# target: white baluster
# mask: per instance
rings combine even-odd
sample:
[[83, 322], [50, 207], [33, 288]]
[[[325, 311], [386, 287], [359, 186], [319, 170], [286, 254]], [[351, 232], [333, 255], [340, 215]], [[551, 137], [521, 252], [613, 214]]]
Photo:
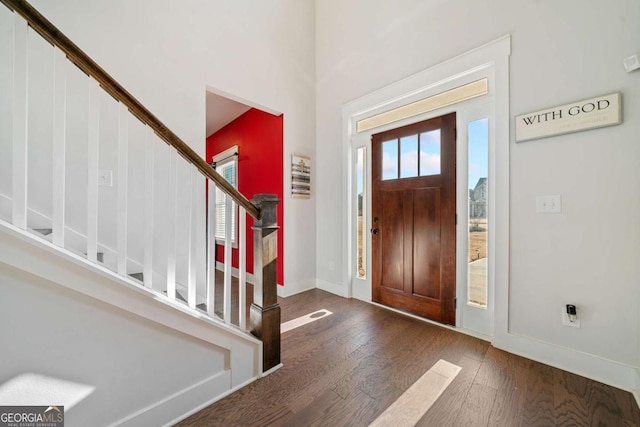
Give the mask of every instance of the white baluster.
[[27, 194], [28, 172], [28, 36], [29, 32], [27, 22], [15, 12], [14, 17], [14, 45], [13, 92], [13, 112], [12, 129], [13, 139], [12, 160], [13, 164], [12, 169], [12, 221], [14, 225], [22, 229], [27, 229]]
[[54, 81], [53, 112], [53, 131], [52, 160], [53, 173], [52, 180], [52, 243], [60, 247], [64, 247], [65, 241], [65, 202], [66, 162], [65, 158], [66, 154], [66, 73], [67, 61], [65, 53], [56, 47], [54, 47]]
[[195, 250], [194, 245], [196, 240], [194, 235], [196, 227], [195, 226], [195, 211], [194, 207], [195, 199], [194, 190], [197, 172], [193, 166], [189, 165], [189, 197], [187, 209], [188, 209], [188, 225], [187, 230], [188, 234], [187, 259], [187, 302], [190, 308], [196, 308], [196, 285], [195, 256]]
[[225, 194], [225, 235], [224, 258], [224, 295], [223, 310], [224, 320], [226, 324], [230, 324], [231, 320], [231, 292], [232, 252], [232, 221], [233, 203], [231, 197]]
[[119, 103], [118, 108], [118, 160], [117, 193], [117, 271], [119, 275], [127, 276], [127, 220], [128, 176], [128, 109], [123, 103]]
[[239, 226], [238, 235], [238, 245], [239, 263], [238, 265], [239, 271], [239, 326], [241, 330], [246, 330], [246, 212], [243, 207], [239, 207], [238, 228]]
[[153, 130], [149, 127], [145, 125], [145, 184], [144, 188], [145, 196], [145, 206], [144, 210], [145, 226], [145, 239], [143, 275], [143, 279], [145, 287], [153, 288], [153, 260], [154, 238], [154, 174], [155, 140]]
[[216, 281], [215, 277], [216, 273], [216, 186], [214, 181], [208, 180], [208, 211], [207, 242], [207, 310], [209, 315], [213, 317], [215, 316], [215, 285]]
[[177, 153], [174, 149], [170, 149], [169, 157], [170, 161], [168, 173], [169, 178], [168, 207], [167, 205], [168, 219], [167, 230], [168, 236], [167, 251], [167, 295], [171, 300], [175, 300], [176, 296], [176, 229], [177, 207], [177, 186], [178, 172]]
[[88, 165], [87, 194], [87, 259], [93, 262], [97, 262], [98, 209], [99, 141], [99, 125], [101, 89], [97, 81], [90, 79], [90, 98], [88, 128]]

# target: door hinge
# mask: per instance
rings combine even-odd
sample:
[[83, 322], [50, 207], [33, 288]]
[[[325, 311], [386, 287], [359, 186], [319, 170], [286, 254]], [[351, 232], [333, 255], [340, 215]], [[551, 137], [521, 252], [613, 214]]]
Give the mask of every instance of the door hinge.
[[456, 212], [455, 217], [455, 225], [458, 225], [458, 215]]
[[454, 298], [454, 309], [457, 309], [457, 298]]

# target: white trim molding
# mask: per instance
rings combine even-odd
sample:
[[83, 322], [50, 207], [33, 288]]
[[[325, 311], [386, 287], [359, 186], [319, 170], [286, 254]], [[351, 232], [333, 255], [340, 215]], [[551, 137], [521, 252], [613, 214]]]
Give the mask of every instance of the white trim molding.
[[[370, 134], [406, 125], [456, 111], [462, 117], [463, 113], [480, 105], [489, 103], [494, 117], [492, 129], [494, 145], [491, 153], [492, 210], [493, 214], [492, 241], [490, 245], [493, 255], [489, 269], [495, 289], [489, 293], [493, 298], [494, 319], [492, 324], [489, 315], [484, 328], [476, 328], [477, 333], [484, 335], [508, 333], [509, 242], [509, 149], [510, 145], [509, 116], [509, 57], [511, 53], [511, 37], [507, 35], [498, 39], [361, 97], [344, 105], [342, 110], [343, 122], [344, 193], [345, 207], [343, 213], [343, 221], [346, 226], [343, 251], [347, 256], [347, 263], [343, 273], [345, 290], [335, 288], [334, 293], [346, 296], [356, 296], [368, 302], [371, 298], [370, 281], [367, 281], [368, 292], [363, 292], [361, 282], [359, 291], [354, 293], [354, 214], [353, 179], [353, 146], [368, 146]], [[485, 79], [488, 83], [487, 93], [472, 99], [462, 99], [456, 103], [447, 103], [433, 110], [385, 124], [365, 132], [357, 132], [357, 125], [360, 121], [383, 114], [479, 81]], [[462, 304], [458, 304], [457, 319], [463, 319]], [[461, 289], [462, 281], [458, 280], [458, 294], [462, 295]], [[365, 208], [371, 212], [370, 197]], [[460, 321], [457, 325], [460, 331], [465, 325]], [[367, 270], [371, 270], [370, 255]], [[370, 242], [366, 253], [371, 254]], [[458, 264], [461, 259], [458, 253]], [[371, 176], [369, 168], [367, 176]]]

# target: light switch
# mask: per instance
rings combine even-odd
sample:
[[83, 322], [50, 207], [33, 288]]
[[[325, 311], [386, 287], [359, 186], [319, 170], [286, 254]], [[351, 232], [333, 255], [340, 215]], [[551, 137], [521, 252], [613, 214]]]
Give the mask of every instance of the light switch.
[[561, 195], [550, 195], [548, 196], [536, 196], [536, 213], [561, 213]]

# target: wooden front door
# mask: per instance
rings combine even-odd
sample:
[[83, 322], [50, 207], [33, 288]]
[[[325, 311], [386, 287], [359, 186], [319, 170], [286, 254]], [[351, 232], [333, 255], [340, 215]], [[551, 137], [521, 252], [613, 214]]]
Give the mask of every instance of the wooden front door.
[[456, 119], [455, 112], [447, 115], [377, 134], [372, 136], [372, 252], [373, 259], [372, 292], [374, 301], [451, 325], [455, 325], [456, 223]]

